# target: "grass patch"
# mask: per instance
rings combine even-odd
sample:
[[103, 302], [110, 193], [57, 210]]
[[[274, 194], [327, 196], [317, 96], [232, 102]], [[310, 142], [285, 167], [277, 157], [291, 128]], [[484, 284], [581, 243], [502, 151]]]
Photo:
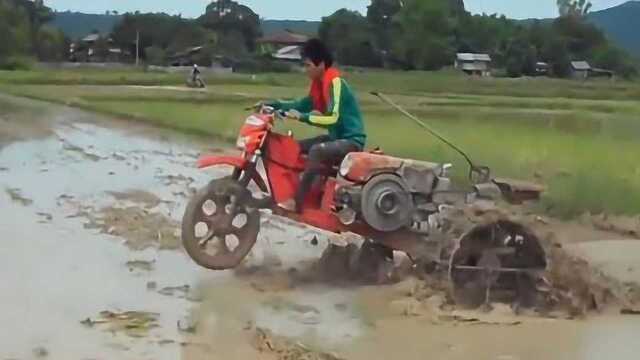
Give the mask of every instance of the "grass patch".
[[[478, 163], [490, 166], [496, 175], [526, 179], [535, 178], [549, 186], [541, 205], [546, 211], [556, 215], [571, 217], [587, 211], [632, 214], [640, 214], [640, 165], [635, 159], [640, 149], [640, 103], [640, 86], [636, 83], [588, 83], [543, 79], [518, 80], [498, 79], [472, 79], [448, 73], [399, 73], [374, 72], [348, 74], [350, 82], [360, 96], [369, 136], [369, 146], [381, 146], [387, 153], [410, 158], [455, 163], [458, 178], [463, 178], [467, 169], [460, 157], [372, 96], [366, 90], [388, 88], [393, 98], [465, 149]], [[233, 141], [246, 114], [243, 108], [260, 99], [287, 98], [306, 93], [306, 80], [300, 74], [264, 75], [254, 77], [241, 75], [207, 80], [209, 87], [206, 92], [111, 85], [112, 78], [126, 76], [125, 85], [177, 85], [183, 80], [172, 75], [135, 73], [98, 75], [92, 72], [73, 74], [25, 73], [12, 76], [22, 77], [21, 83], [9, 85], [4, 73], [0, 73], [0, 90], [19, 95], [71, 105], [108, 114], [147, 121], [184, 132], [210, 135]], [[278, 124], [279, 131], [293, 130], [299, 139], [321, 132], [299, 124]], [[78, 81], [84, 78], [80, 84], [59, 85]], [[39, 86], [30, 83], [44, 81]]]

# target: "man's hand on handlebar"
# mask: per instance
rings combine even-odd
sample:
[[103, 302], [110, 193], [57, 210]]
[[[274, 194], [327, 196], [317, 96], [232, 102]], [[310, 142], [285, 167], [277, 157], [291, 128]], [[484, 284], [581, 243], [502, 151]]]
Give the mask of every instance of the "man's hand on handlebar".
[[302, 115], [298, 110], [292, 109], [285, 113], [286, 120], [287, 119], [289, 120], [300, 121], [302, 117]]
[[265, 106], [268, 106], [269, 104], [268, 102], [264, 101], [259, 101], [253, 105], [249, 107], [245, 108], [245, 110], [259, 111], [260, 110]]

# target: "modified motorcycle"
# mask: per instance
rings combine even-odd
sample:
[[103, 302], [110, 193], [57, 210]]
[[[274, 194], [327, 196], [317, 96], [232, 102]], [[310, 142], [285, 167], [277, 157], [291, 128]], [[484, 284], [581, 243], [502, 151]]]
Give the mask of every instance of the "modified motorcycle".
[[[183, 245], [190, 257], [199, 265], [212, 270], [226, 270], [239, 266], [257, 242], [264, 209], [300, 223], [336, 234], [356, 234], [365, 239], [364, 243], [352, 257], [354, 268], [365, 263], [373, 281], [382, 282], [388, 264], [393, 260], [394, 252], [403, 252], [421, 269], [444, 272], [452, 282], [456, 300], [478, 304], [487, 303], [492, 293], [509, 292], [514, 300], [523, 303], [530, 297], [538, 276], [547, 266], [545, 253], [535, 234], [523, 226], [505, 219], [475, 225], [457, 237], [449, 231], [460, 209], [481, 199], [495, 199], [499, 197], [513, 203], [537, 199], [542, 191], [540, 187], [523, 182], [491, 178], [489, 168], [475, 167], [470, 160], [473, 186], [468, 190], [455, 190], [450, 177], [452, 165], [406, 159], [390, 156], [379, 150], [349, 153], [337, 166], [328, 165], [322, 177], [306, 195], [301, 214], [277, 206], [295, 197], [307, 159], [291, 134], [279, 134], [274, 130], [277, 121], [286, 114], [263, 105], [247, 118], [241, 129], [236, 145], [240, 153], [236, 156], [205, 156], [199, 159], [198, 167], [202, 169], [219, 166], [230, 166], [233, 170], [228, 177], [213, 180], [192, 198], [185, 212], [182, 225]], [[382, 99], [397, 107], [390, 99], [379, 94]], [[399, 108], [406, 115], [426, 126], [416, 118]]]

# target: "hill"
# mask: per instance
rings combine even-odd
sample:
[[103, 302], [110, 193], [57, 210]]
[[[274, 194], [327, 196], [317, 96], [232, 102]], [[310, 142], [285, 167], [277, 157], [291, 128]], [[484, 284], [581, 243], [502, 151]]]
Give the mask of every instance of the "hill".
[[288, 29], [294, 32], [309, 35], [316, 35], [321, 22], [315, 21], [302, 21], [280, 20], [262, 20], [262, 29], [264, 34], [267, 35]]
[[[56, 12], [51, 24], [52, 25], [59, 28], [70, 38], [75, 39], [85, 36], [94, 30], [98, 30], [101, 33], [107, 33], [111, 32], [116, 23], [121, 19], [121, 15], [93, 14], [88, 14], [76, 12]], [[267, 35], [287, 29], [291, 30], [295, 32], [310, 35], [315, 35], [321, 22], [313, 21], [272, 20], [262, 20], [262, 29], [265, 35]]]
[[101, 33], [110, 33], [115, 25], [120, 19], [121, 15], [92, 14], [88, 14], [76, 12], [55, 12], [54, 18], [51, 22], [52, 25], [62, 30], [65, 35], [72, 39], [83, 37], [95, 30], [97, 30]]
[[610, 39], [617, 43], [621, 47], [640, 58], [640, 1], [629, 1], [621, 5], [589, 14], [589, 20], [604, 31]]
[[[640, 1], [633, 0], [611, 8], [593, 12], [588, 15], [588, 20], [602, 30], [610, 40], [636, 57], [640, 57], [640, 41], [637, 34], [640, 30]], [[523, 24], [532, 24], [536, 19], [520, 20]], [[538, 19], [543, 23], [548, 23], [553, 21], [553, 19]]]

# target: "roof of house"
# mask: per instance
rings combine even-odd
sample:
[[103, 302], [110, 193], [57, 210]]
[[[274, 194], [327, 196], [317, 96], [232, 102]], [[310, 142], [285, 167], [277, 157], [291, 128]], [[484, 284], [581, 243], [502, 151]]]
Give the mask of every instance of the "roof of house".
[[456, 58], [460, 61], [481, 61], [490, 62], [492, 61], [491, 57], [487, 54], [465, 53], [458, 53]]
[[100, 34], [90, 34], [88, 35], [82, 39], [82, 41], [87, 42], [94, 42], [100, 39]]
[[201, 51], [204, 47], [205, 46], [194, 46], [196, 47], [191, 47], [179, 52], [174, 53], [169, 56], [172, 60], [173, 59], [184, 57], [187, 57], [191, 55], [195, 54]]
[[574, 70], [581, 71], [587, 71], [591, 69], [591, 67], [587, 61], [573, 61], [571, 62], [571, 66]]
[[294, 45], [292, 46], [288, 46], [281, 49], [272, 55], [274, 58], [284, 60], [300, 60], [302, 59], [300, 46]]
[[257, 41], [261, 43], [284, 44], [290, 45], [299, 44], [303, 44], [309, 40], [308, 36], [302, 34], [298, 34], [288, 30], [276, 33], [261, 38]]

